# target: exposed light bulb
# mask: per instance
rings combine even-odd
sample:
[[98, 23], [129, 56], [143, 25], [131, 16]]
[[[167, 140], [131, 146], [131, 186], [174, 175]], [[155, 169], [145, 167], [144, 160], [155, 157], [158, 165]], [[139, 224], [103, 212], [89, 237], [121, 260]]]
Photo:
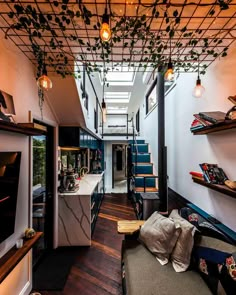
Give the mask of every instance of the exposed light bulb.
[[40, 89], [48, 90], [52, 88], [52, 82], [49, 78], [48, 76], [43, 74], [41, 77], [40, 76], [37, 82], [38, 87], [42, 88]]
[[195, 98], [201, 98], [205, 92], [205, 88], [201, 85], [201, 81], [198, 75], [198, 78], [196, 82], [196, 85], [193, 90], [193, 93], [192, 93]]
[[111, 31], [109, 25], [107, 23], [103, 23], [100, 31], [100, 39], [101, 37], [102, 41], [107, 42], [110, 40], [111, 36]]
[[174, 73], [173, 66], [171, 60], [169, 60], [168, 67], [168, 68], [164, 76], [164, 79], [167, 81], [173, 81], [174, 79]]
[[52, 88], [52, 82], [48, 76], [47, 75], [46, 66], [44, 65], [43, 69], [42, 76], [41, 76], [38, 78], [37, 83], [38, 87], [39, 87], [44, 90], [48, 90]]
[[109, 26], [109, 16], [107, 12], [107, 8], [105, 8], [105, 11], [102, 17], [102, 23], [100, 31], [100, 37], [102, 41], [107, 42], [110, 40], [111, 36], [111, 30]]

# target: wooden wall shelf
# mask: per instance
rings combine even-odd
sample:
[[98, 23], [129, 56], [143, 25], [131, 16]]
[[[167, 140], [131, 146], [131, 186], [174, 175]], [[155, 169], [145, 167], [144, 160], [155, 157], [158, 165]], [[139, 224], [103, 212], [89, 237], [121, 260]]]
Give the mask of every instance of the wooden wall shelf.
[[39, 135], [45, 134], [45, 131], [35, 128], [26, 127], [20, 126], [18, 124], [10, 122], [0, 121], [0, 130], [4, 130], [5, 131], [18, 133], [23, 134], [28, 136]]
[[193, 131], [192, 133], [195, 135], [200, 135], [207, 134], [211, 133], [225, 130], [230, 129], [236, 128], [236, 120], [229, 120], [227, 121], [221, 122], [213, 125], [204, 127], [198, 130]]
[[210, 188], [214, 190], [222, 193], [226, 195], [230, 196], [234, 198], [236, 198], [236, 191], [233, 190], [229, 188], [225, 185], [221, 185], [208, 183], [200, 179], [192, 177], [192, 178], [194, 182], [206, 187]]
[[35, 236], [33, 238], [29, 239], [24, 239], [24, 243], [22, 248], [17, 249], [15, 246], [8, 251], [1, 259], [0, 257], [0, 284], [14, 268], [23, 258], [41, 237], [43, 233], [41, 232], [37, 232]]

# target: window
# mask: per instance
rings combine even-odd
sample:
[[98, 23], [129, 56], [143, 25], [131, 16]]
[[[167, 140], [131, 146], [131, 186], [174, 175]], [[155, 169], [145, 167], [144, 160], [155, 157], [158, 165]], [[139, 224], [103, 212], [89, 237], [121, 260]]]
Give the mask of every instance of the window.
[[156, 104], [157, 102], [157, 91], [156, 87], [157, 81], [157, 77], [153, 82], [151, 86], [146, 95], [146, 114], [148, 114]]
[[136, 114], [136, 131], [139, 132], [140, 132], [140, 110], [138, 110]]
[[95, 108], [94, 110], [94, 130], [95, 128], [97, 134], [98, 131], [98, 123], [97, 112]]

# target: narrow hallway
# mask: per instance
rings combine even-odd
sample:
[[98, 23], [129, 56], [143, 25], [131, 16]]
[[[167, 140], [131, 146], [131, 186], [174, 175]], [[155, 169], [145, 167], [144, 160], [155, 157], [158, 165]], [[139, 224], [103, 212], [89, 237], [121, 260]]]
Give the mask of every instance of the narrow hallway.
[[117, 221], [123, 219], [136, 219], [133, 208], [126, 194], [105, 194], [100, 210], [95, 228], [91, 247], [78, 247], [78, 255], [72, 267], [63, 291], [41, 291], [41, 295], [75, 295], [79, 294], [84, 295], [89, 295], [93, 294], [102, 295], [106, 295], [110, 294], [115, 295], [122, 295], [121, 278], [121, 262], [120, 258], [121, 250], [121, 243], [124, 236], [117, 233]]

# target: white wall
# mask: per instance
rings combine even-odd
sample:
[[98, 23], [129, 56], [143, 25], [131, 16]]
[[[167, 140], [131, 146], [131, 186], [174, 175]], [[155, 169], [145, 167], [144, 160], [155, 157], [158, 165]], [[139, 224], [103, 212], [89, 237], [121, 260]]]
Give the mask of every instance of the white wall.
[[[169, 187], [193, 203], [214, 216], [231, 229], [236, 230], [235, 214], [236, 206], [236, 199], [230, 197], [194, 183], [191, 178], [190, 171], [200, 171], [199, 163], [207, 162], [210, 163], [216, 163], [223, 168], [226, 173], [231, 180], [236, 180], [236, 173], [235, 169], [236, 161], [235, 153], [236, 145], [236, 129], [227, 130], [207, 135], [193, 135], [190, 131], [190, 126], [194, 118], [192, 114], [204, 111], [220, 111], [227, 112], [233, 105], [226, 97], [236, 94], [234, 70], [236, 66], [236, 48], [232, 49], [227, 57], [214, 62], [207, 70], [207, 74], [201, 77], [202, 82], [206, 90], [204, 98], [199, 99], [192, 97], [192, 91], [196, 83], [197, 75], [192, 73], [181, 74], [177, 81], [177, 86], [165, 97], [165, 131], [167, 151], [167, 160], [169, 181], [168, 182]], [[158, 159], [157, 149], [158, 145], [157, 108], [155, 108], [146, 118], [144, 114], [141, 116], [143, 123], [142, 135], [148, 144], [149, 143], [155, 170], [157, 171]], [[142, 107], [145, 100], [144, 97], [139, 109], [144, 110]]]
[[236, 145], [236, 129], [224, 131], [207, 135], [193, 135], [189, 129], [193, 118], [193, 114], [203, 111], [221, 111], [225, 112], [234, 105], [227, 100], [228, 96], [236, 94], [234, 70], [236, 66], [236, 48], [228, 56], [215, 63], [207, 70], [207, 74], [202, 77], [202, 82], [206, 90], [204, 98], [200, 99], [192, 97], [192, 91], [195, 85], [196, 79], [196, 74], [182, 74], [177, 81], [177, 85], [166, 98], [166, 143], [168, 151], [168, 165], [169, 187], [218, 219], [233, 230], [236, 230], [235, 214], [236, 206], [236, 200], [230, 197], [194, 183], [193, 184], [189, 171], [201, 171], [198, 164], [203, 162], [216, 163], [221, 166], [231, 180], [236, 180], [236, 173], [235, 169], [236, 161], [235, 155]]
[[[12, 45], [10, 41], [4, 39], [4, 35], [0, 31], [0, 62], [1, 66], [0, 79], [0, 89], [12, 95], [14, 100], [16, 114], [15, 118], [17, 122], [28, 122], [28, 113], [30, 109], [34, 115], [41, 118], [38, 102], [37, 89], [34, 68], [28, 59]], [[4, 255], [9, 249], [15, 245], [17, 239], [23, 234], [25, 229], [29, 226], [29, 218], [31, 209], [29, 205], [30, 195], [29, 185], [30, 179], [29, 180], [30, 173], [29, 169], [30, 165], [29, 159], [31, 148], [29, 144], [30, 140], [28, 136], [0, 130], [0, 151], [22, 151], [17, 208], [15, 232], [12, 236], [0, 244], [0, 257]], [[15, 294], [28, 294], [31, 289], [31, 268], [27, 262], [31, 257], [29, 253], [19, 266], [18, 265], [0, 286], [0, 294], [13, 294], [11, 290], [15, 290]], [[55, 121], [50, 109], [45, 101], [43, 113], [45, 120]], [[11, 278], [10, 283], [12, 289], [5, 292], [9, 285], [9, 277]]]
[[[89, 97], [88, 110], [84, 107], [84, 101], [82, 97], [82, 91], [80, 87], [81, 80], [83, 75], [81, 71], [81, 79], [76, 79], [76, 83], [82, 107], [82, 109], [84, 116], [86, 124], [86, 127], [92, 131], [92, 132], [96, 133], [96, 131], [94, 127], [94, 111], [96, 108], [96, 97], [90, 81], [88, 76], [86, 73], [86, 78], [85, 83], [86, 87], [86, 91]], [[90, 74], [92, 82], [96, 91], [100, 104], [101, 104], [102, 98], [102, 88], [99, 80], [98, 73], [93, 73], [95, 74]], [[99, 126], [101, 118], [101, 111], [99, 107], [98, 108], [98, 126]]]

